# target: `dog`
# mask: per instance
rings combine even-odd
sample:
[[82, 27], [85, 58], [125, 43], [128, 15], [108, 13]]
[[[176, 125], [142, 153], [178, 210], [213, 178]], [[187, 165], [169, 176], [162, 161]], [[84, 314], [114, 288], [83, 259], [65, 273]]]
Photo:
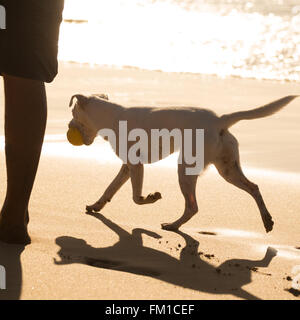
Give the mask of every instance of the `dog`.
[[[109, 101], [105, 94], [88, 96], [80, 94], [76, 94], [71, 97], [69, 106], [72, 107], [75, 98], [76, 102], [72, 110], [73, 118], [69, 124], [69, 128], [76, 128], [81, 132], [84, 144], [88, 145], [92, 144], [99, 131], [104, 128], [113, 130], [118, 135], [119, 129], [118, 125], [119, 121], [127, 121], [128, 130], [142, 128], [148, 133], [153, 129], [166, 129], [170, 130], [177, 128], [182, 131], [186, 129], [204, 129], [204, 169], [210, 164], [214, 165], [219, 173], [226, 181], [247, 192], [254, 198], [258, 207], [266, 232], [270, 232], [273, 228], [274, 223], [257, 185], [246, 178], [241, 169], [237, 139], [229, 132], [229, 128], [241, 120], [248, 120], [262, 118], [274, 114], [298, 96], [294, 95], [287, 96], [258, 108], [218, 116], [211, 110], [192, 107], [170, 107], [166, 108], [146, 107], [125, 107]], [[124, 183], [130, 178], [132, 186], [133, 201], [139, 205], [154, 203], [161, 198], [161, 193], [155, 192], [143, 197], [142, 192], [144, 168], [142, 163], [133, 164], [124, 162], [119, 172], [98, 201], [86, 207], [87, 213], [98, 212], [109, 202]], [[184, 162], [178, 164], [179, 185], [185, 201], [185, 207], [183, 215], [173, 223], [162, 223], [162, 229], [175, 231], [188, 221], [198, 212], [198, 208], [195, 191], [197, 179], [200, 174], [187, 175], [185, 170], [189, 165]], [[160, 146], [160, 155], [157, 161], [162, 159], [177, 150], [174, 141], [170, 141], [170, 152], [162, 155]], [[119, 156], [117, 147], [114, 152]], [[147, 151], [151, 156], [151, 148]], [[120, 141], [117, 137], [117, 146]], [[129, 146], [134, 143], [130, 141]]]

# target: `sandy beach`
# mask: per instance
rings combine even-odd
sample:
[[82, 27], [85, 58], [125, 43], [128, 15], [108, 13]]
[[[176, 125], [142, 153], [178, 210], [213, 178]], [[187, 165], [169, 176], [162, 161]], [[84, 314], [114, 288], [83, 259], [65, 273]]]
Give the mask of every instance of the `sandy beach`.
[[[213, 76], [140, 70], [132, 68], [91, 67], [74, 63], [61, 63], [59, 73], [55, 81], [47, 86], [49, 114], [46, 136], [39, 169], [31, 201], [29, 229], [33, 243], [25, 248], [0, 244], [0, 264], [5, 266], [7, 275], [7, 290], [0, 290], [0, 299], [261, 299], [299, 299], [298, 291], [292, 289], [293, 268], [300, 264], [300, 242], [299, 238], [300, 218], [300, 160], [299, 99], [294, 101], [277, 114], [261, 120], [242, 121], [230, 130], [239, 139], [241, 160], [246, 176], [258, 185], [275, 222], [274, 230], [266, 235], [255, 202], [249, 195], [227, 183], [211, 168], [198, 180], [197, 189], [199, 213], [176, 233], [161, 230], [160, 223], [172, 221], [181, 215], [184, 204], [177, 180], [176, 166], [172, 160], [163, 164], [145, 166], [144, 193], [160, 191], [163, 199], [151, 205], [137, 206], [132, 200], [130, 182], [126, 184], [98, 216], [85, 215], [85, 206], [97, 200], [119, 169], [120, 163], [100, 137], [91, 147], [74, 147], [68, 144], [65, 135], [71, 115], [68, 105], [71, 95], [78, 93], [107, 93], [111, 100], [130, 106], [199, 106], [209, 108], [220, 114], [257, 107], [287, 95], [299, 94], [299, 84], [294, 82], [264, 81], [237, 78], [221, 79]], [[0, 202], [4, 200], [5, 184], [5, 168], [3, 146], [3, 94], [1, 94], [0, 123]]]

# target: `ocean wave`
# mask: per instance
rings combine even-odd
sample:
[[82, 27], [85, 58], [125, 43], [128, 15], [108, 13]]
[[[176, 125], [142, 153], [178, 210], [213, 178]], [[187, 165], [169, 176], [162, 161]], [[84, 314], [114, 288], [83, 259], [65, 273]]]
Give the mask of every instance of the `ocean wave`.
[[[99, 1], [89, 0], [83, 7], [82, 2], [72, 0], [72, 8], [67, 3], [64, 18], [68, 20], [62, 23], [59, 47], [59, 60], [104, 65], [131, 66], [146, 69], [173, 72], [187, 72], [217, 75], [221, 77], [236, 76], [248, 78], [300, 81], [300, 1], [279, 0], [259, 1], [230, 0], [215, 1], [203, 0], [197, 1], [135, 0], [127, 1], [121, 0]], [[87, 21], [79, 24], [75, 20]]]

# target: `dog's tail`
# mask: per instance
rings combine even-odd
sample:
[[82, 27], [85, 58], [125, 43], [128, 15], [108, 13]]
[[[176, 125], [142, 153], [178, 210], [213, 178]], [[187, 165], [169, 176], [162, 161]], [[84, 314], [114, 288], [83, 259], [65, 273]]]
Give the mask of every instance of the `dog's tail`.
[[232, 126], [241, 120], [248, 120], [266, 117], [271, 115], [277, 112], [294, 99], [298, 97], [298, 95], [291, 95], [280, 99], [258, 108], [251, 110], [236, 112], [230, 114], [226, 114], [220, 117], [220, 126], [222, 129], [226, 129]]

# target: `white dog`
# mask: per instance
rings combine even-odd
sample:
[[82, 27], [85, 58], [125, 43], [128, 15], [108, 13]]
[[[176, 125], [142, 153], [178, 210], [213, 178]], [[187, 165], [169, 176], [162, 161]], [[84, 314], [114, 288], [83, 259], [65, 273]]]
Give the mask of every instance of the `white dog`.
[[[116, 133], [118, 146], [119, 121], [127, 121], [128, 131], [138, 128], [142, 128], [150, 135], [151, 129], [166, 129], [170, 131], [176, 128], [182, 131], [186, 129], [204, 129], [204, 168], [213, 163], [220, 174], [226, 181], [247, 192], [254, 198], [258, 206], [266, 232], [271, 231], [274, 224], [265, 204], [257, 185], [249, 181], [242, 172], [239, 159], [238, 141], [227, 129], [239, 121], [265, 117], [274, 114], [298, 96], [288, 96], [256, 109], [228, 114], [218, 117], [213, 111], [192, 107], [171, 107], [167, 108], [135, 107], [127, 108], [117, 104], [107, 101], [107, 95], [85, 96], [77, 93], [70, 99], [70, 108], [73, 104], [73, 98], [78, 99], [72, 111], [74, 119], [68, 124], [70, 128], [75, 127], [81, 132], [84, 144], [89, 145], [93, 142], [100, 129], [111, 129]], [[87, 212], [99, 212], [127, 180], [131, 178], [134, 202], [139, 205], [152, 203], [161, 198], [161, 194], [157, 192], [142, 197], [143, 173], [143, 164], [124, 163], [117, 175], [97, 202], [87, 207]], [[168, 230], [176, 230], [198, 212], [195, 190], [198, 174], [187, 175], [184, 170], [190, 166], [183, 162], [178, 167], [179, 184], [185, 200], [185, 209], [183, 214], [177, 221], [162, 224], [162, 228]], [[166, 154], [160, 154], [158, 161], [177, 149], [171, 138], [170, 145], [170, 152]], [[151, 155], [151, 148], [148, 152], [149, 160]], [[128, 142], [129, 148], [134, 142]], [[118, 155], [118, 148], [114, 150]]]

